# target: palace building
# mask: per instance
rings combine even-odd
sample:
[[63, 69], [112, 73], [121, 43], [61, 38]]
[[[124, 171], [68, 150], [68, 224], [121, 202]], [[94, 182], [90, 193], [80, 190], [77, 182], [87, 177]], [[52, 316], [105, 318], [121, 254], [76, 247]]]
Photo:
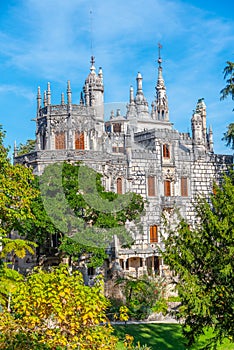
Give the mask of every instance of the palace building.
[[156, 79], [156, 98], [150, 105], [144, 96], [142, 84], [142, 76], [139, 72], [136, 77], [136, 91], [131, 85], [129, 93], [129, 101], [126, 107], [126, 113], [122, 114], [120, 110], [112, 111], [109, 120], [104, 121], [104, 86], [103, 73], [101, 67], [96, 73], [94, 57], [91, 57], [91, 67], [82, 90], [79, 103], [73, 103], [71, 85], [69, 80], [67, 86], [66, 100], [62, 92], [60, 104], [51, 104], [51, 93], [50, 82], [42, 97], [39, 87], [37, 95], [36, 130], [36, 150], [18, 157], [15, 149], [14, 162], [28, 165], [32, 167], [35, 174], [41, 175], [47, 165], [68, 160], [72, 162], [81, 161], [103, 175], [103, 184], [106, 190], [124, 194], [130, 191], [138, 193], [146, 200], [145, 211], [138, 225], [128, 224], [128, 228], [131, 232], [134, 242], [131, 248], [124, 248], [120, 246], [117, 239], [113, 241], [110, 256], [110, 263], [128, 275], [138, 276], [146, 273], [161, 274], [165, 273], [163, 262], [160, 256], [158, 248], [162, 246], [163, 229], [162, 224], [162, 212], [169, 214], [175, 206], [179, 209], [181, 214], [193, 225], [195, 219], [194, 215], [193, 204], [197, 195], [202, 194], [206, 196], [212, 194], [214, 181], [219, 181], [222, 174], [233, 162], [233, 156], [215, 154], [213, 148], [213, 137], [211, 128], [207, 128], [206, 115], [206, 106], [203, 98], [199, 99], [191, 118], [191, 127], [192, 133], [182, 133], [174, 129], [169, 116], [168, 100], [165, 83], [163, 77], [162, 60], [159, 53], [158, 64], [158, 74]]

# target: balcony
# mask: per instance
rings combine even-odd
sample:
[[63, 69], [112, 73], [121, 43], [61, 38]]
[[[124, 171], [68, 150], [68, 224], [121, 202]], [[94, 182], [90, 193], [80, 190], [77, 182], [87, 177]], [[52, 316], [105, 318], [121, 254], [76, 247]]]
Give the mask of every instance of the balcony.
[[181, 206], [183, 202], [182, 197], [180, 196], [161, 196], [161, 206], [166, 209], [167, 207], [167, 209], [171, 209], [175, 207], [176, 206]]

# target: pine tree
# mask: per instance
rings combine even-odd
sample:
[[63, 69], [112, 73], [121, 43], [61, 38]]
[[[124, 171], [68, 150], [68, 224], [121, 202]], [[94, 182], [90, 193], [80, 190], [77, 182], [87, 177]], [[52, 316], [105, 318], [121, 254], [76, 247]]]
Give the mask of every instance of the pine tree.
[[214, 336], [210, 342], [214, 347], [226, 337], [233, 341], [234, 337], [234, 245], [234, 177], [232, 173], [230, 177], [225, 176], [221, 186], [214, 185], [215, 189], [215, 193], [210, 199], [210, 203], [204, 199], [200, 198], [195, 208], [196, 212], [196, 226], [190, 227], [184, 218], [180, 218], [175, 228], [166, 223], [166, 229], [169, 237], [165, 240], [165, 252], [163, 253], [165, 261], [178, 277], [177, 288], [180, 297], [182, 301], [182, 305], [180, 309], [180, 316], [185, 320], [184, 325], [184, 331], [189, 340], [188, 345], [194, 344], [196, 338], [208, 327], [213, 328]]

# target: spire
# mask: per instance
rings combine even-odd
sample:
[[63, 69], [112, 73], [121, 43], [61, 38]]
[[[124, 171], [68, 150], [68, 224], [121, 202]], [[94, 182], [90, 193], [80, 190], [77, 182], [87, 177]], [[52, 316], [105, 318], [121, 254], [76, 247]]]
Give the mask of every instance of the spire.
[[209, 128], [208, 141], [209, 139], [209, 148], [212, 153], [214, 150], [213, 134], [213, 133], [211, 125]]
[[65, 105], [64, 93], [61, 93], [61, 105]]
[[136, 79], [137, 81], [137, 94], [141, 94], [143, 93], [142, 86], [142, 80], [143, 80], [142, 76], [140, 72], [139, 71]]
[[17, 148], [16, 139], [14, 142], [14, 157], [18, 156], [17, 155]]
[[67, 104], [70, 105], [72, 104], [72, 95], [70, 83], [70, 80], [68, 80], [67, 83]]
[[41, 95], [40, 86], [38, 86], [37, 95], [37, 108], [38, 112], [41, 107]]
[[83, 93], [81, 90], [80, 97], [80, 105], [84, 105], [84, 100]]
[[158, 47], [158, 76], [156, 88], [156, 119], [161, 120], [169, 121], [168, 101], [167, 99], [165, 83], [162, 74], [162, 65], [161, 50], [162, 46], [159, 42]]
[[101, 83], [103, 83], [103, 74], [102, 67], [99, 67], [98, 77], [101, 79]]
[[130, 104], [132, 104], [134, 103], [134, 93], [133, 86], [130, 86], [130, 102], [129, 100]]
[[44, 92], [44, 97], [43, 102], [45, 108], [47, 105], [47, 94], [45, 90]]
[[50, 84], [48, 81], [47, 86], [47, 105], [51, 105], [51, 93]]
[[196, 107], [196, 113], [200, 114], [202, 118], [203, 135], [204, 139], [206, 139], [207, 128], [206, 125], [206, 105], [204, 101], [204, 98], [199, 98]]

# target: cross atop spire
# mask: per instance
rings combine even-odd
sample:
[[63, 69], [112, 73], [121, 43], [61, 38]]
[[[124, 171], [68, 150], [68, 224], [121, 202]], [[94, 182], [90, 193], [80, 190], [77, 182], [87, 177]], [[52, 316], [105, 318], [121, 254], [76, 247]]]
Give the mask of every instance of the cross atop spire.
[[90, 62], [91, 64], [90, 70], [93, 75], [95, 72], [95, 65], [94, 67], [95, 59], [95, 58], [92, 54]]
[[90, 60], [91, 65], [94, 65], [95, 61], [95, 58], [92, 54], [91, 58], [91, 62]]

